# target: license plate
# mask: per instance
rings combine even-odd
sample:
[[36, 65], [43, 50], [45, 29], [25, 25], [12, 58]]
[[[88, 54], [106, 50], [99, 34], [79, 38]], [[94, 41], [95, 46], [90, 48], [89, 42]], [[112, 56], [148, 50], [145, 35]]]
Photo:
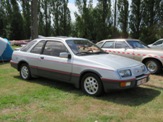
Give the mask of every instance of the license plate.
[[145, 78], [137, 81], [137, 85], [139, 85], [143, 84], [147, 82], [147, 78]]

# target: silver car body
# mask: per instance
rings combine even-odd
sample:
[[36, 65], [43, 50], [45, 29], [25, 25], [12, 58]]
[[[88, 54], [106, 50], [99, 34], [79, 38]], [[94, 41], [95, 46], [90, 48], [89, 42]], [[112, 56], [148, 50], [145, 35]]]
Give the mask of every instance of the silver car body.
[[[101, 41], [96, 44], [97, 45], [103, 49], [105, 51], [111, 54], [119, 55], [125, 57], [126, 57], [137, 60], [138, 61], [142, 61], [140, 62], [146, 63], [147, 60], [155, 60], [159, 62], [161, 64], [158, 66], [162, 68], [163, 64], [163, 52], [162, 50], [152, 49], [144, 46], [140, 48], [133, 48], [129, 43], [132, 41], [139, 42], [140, 44], [140, 41], [135, 39], [106, 39]], [[119, 48], [117, 45], [117, 49], [115, 45], [117, 43], [121, 43], [121, 42], [125, 43], [123, 45], [119, 45]], [[113, 46], [110, 46], [109, 48], [109, 42], [113, 42]], [[108, 46], [105, 46], [106, 43], [108, 43]]]
[[[50, 78], [57, 80], [66, 82], [74, 84], [77, 88], [80, 88], [81, 82], [81, 80], [84, 74], [91, 73], [89, 72], [96, 74], [100, 79], [102, 81], [103, 87], [105, 91], [106, 92], [111, 89], [122, 89], [135, 87], [143, 83], [144, 83], [142, 79], [145, 79], [145, 83], [146, 81], [147, 82], [149, 78], [149, 73], [145, 66], [140, 62], [130, 59], [123, 57], [110, 54], [101, 53], [101, 54], [84, 55], [80, 55], [74, 54], [74, 53], [70, 47], [66, 42], [66, 40], [81, 40], [83, 41], [87, 39], [78, 38], [66, 37], [68, 38], [51, 37], [47, 38], [35, 39], [29, 49], [25, 51], [21, 51], [21, 49], [17, 51], [14, 51], [12, 56], [11, 65], [19, 71], [20, 71], [20, 67], [22, 63], [25, 63], [29, 65], [30, 69], [30, 71], [33, 77], [38, 76]], [[53, 56], [41, 54], [31, 53], [31, 51], [35, 46], [38, 43], [42, 41], [52, 41], [59, 42], [63, 44], [67, 50], [68, 53], [64, 52], [60, 52], [60, 56]], [[123, 70], [127, 70], [129, 69], [131, 71], [132, 75], [128, 77], [121, 77], [119, 73], [119, 72]], [[129, 84], [127, 86], [123, 87], [119, 86], [121, 85], [119, 84], [124, 82], [128, 82]], [[69, 58], [65, 55], [69, 53]]]
[[163, 49], [163, 39], [160, 39], [158, 40], [153, 43], [148, 45], [150, 48], [159, 49]]

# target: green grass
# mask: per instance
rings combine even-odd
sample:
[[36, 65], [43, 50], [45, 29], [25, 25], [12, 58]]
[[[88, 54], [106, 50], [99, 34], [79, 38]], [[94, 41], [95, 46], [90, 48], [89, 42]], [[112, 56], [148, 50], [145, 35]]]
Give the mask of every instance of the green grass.
[[88, 122], [148, 122], [163, 122], [163, 102], [163, 76], [161, 75], [157, 76], [152, 74], [150, 82], [145, 85], [141, 86], [137, 88], [123, 91], [117, 91], [111, 92], [106, 94], [101, 97], [90, 97], [83, 94], [81, 90], [74, 88], [72, 85], [42, 78], [34, 79], [30, 81], [26, 81], [22, 80], [19, 76], [19, 72], [11, 67], [9, 63], [0, 63], [0, 121], [23, 122], [29, 121], [32, 122]]

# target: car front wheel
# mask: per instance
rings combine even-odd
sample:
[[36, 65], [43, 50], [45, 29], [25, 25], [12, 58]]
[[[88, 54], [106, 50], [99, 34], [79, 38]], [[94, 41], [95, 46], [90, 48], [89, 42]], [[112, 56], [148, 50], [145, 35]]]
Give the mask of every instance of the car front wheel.
[[156, 60], [148, 60], [147, 62], [146, 60], [146, 64], [145, 62], [147, 69], [148, 69], [150, 73], [155, 74], [159, 73], [161, 71], [162, 67], [160, 62]]
[[20, 71], [20, 75], [22, 79], [27, 80], [31, 79], [31, 75], [29, 66], [27, 65], [29, 64], [24, 63], [22, 65], [21, 63]]
[[82, 90], [87, 94], [91, 96], [98, 96], [102, 95], [103, 91], [103, 86], [100, 78], [96, 75], [92, 73], [87, 73], [89, 74], [84, 75], [82, 79]]

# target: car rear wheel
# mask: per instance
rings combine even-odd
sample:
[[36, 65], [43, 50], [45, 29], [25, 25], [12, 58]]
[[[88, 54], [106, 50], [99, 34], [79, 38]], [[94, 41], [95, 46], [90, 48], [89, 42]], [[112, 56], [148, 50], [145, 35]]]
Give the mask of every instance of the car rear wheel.
[[150, 73], [155, 74], [159, 73], [161, 71], [162, 67], [160, 62], [156, 60], [152, 59], [147, 61], [146, 62], [145, 64], [147, 68], [150, 72]]
[[31, 79], [31, 74], [30, 69], [28, 65], [29, 64], [24, 63], [22, 65], [21, 63], [20, 71], [20, 75], [22, 79], [27, 80]]
[[84, 75], [82, 79], [82, 90], [87, 94], [91, 96], [98, 96], [102, 95], [103, 91], [103, 86], [100, 78], [96, 75], [92, 73], [87, 73], [89, 74]]

